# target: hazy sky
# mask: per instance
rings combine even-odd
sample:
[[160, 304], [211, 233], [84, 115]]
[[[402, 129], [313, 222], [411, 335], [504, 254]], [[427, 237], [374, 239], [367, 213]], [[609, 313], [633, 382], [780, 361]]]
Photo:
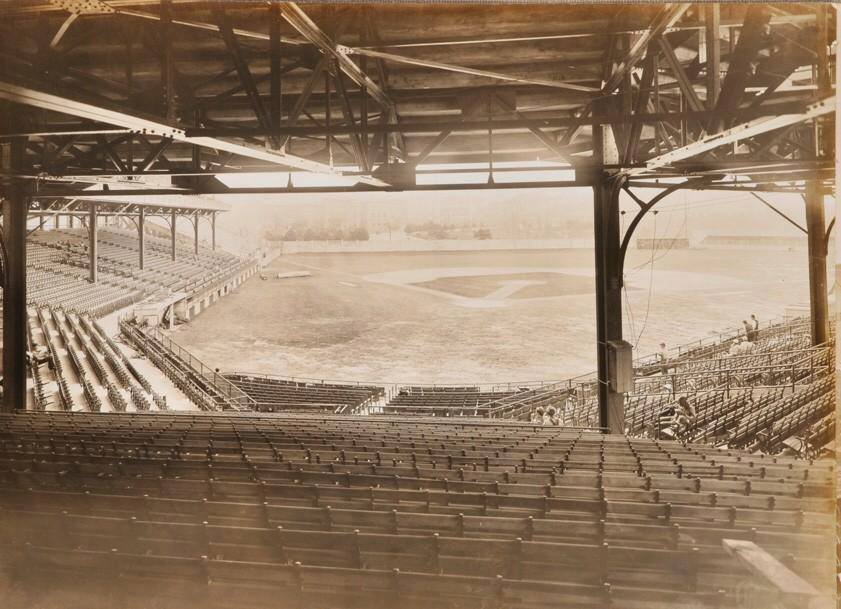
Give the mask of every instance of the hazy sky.
[[[521, 218], [537, 217], [557, 223], [568, 220], [592, 225], [592, 191], [586, 188], [545, 189], [370, 193], [292, 194], [266, 195], [256, 202], [254, 195], [232, 195], [218, 198], [232, 206], [231, 212], [223, 213], [218, 222], [220, 243], [235, 240], [260, 238], [265, 230], [274, 226], [287, 226], [298, 220], [309, 218], [339, 218], [352, 225], [359, 217], [374, 221], [385, 214], [408, 219], [412, 222], [458, 220], [469, 216], [474, 222], [489, 225], [504, 223], [514, 215]], [[713, 191], [678, 191], [659, 204], [657, 218], [649, 214], [640, 225], [637, 235], [650, 237], [655, 230], [659, 238], [690, 236], [697, 239], [709, 234], [735, 235], [799, 236], [801, 232], [748, 193]], [[805, 224], [804, 202], [799, 195], [769, 193], [761, 196], [801, 224]], [[624, 223], [629, 222], [638, 207], [624, 192], [621, 199], [621, 208], [627, 212]], [[637, 194], [646, 201], [659, 191], [653, 189], [638, 189]], [[826, 197], [827, 219], [834, 215], [834, 199]], [[586, 228], [581, 238], [591, 238], [590, 229]]]

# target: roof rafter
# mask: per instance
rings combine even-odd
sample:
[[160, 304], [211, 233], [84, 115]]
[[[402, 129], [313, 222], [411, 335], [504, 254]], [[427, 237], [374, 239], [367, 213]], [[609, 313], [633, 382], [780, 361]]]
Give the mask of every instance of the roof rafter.
[[[70, 99], [0, 81], [0, 99], [50, 110], [83, 118], [125, 127], [137, 132], [167, 137], [177, 141], [231, 153], [242, 156], [312, 172], [342, 175], [342, 172], [334, 170], [327, 165], [281, 151], [270, 151], [253, 146], [204, 136], [189, 137], [184, 130], [158, 121], [98, 107]], [[382, 180], [362, 176], [359, 180], [377, 186], [387, 186]]]

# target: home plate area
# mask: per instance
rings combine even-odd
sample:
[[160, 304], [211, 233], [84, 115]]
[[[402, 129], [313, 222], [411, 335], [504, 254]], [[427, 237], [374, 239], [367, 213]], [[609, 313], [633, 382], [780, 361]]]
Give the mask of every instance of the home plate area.
[[370, 281], [408, 287], [450, 298], [465, 306], [503, 306], [507, 300], [521, 300], [592, 294], [594, 289], [592, 272], [584, 269], [531, 268], [524, 272], [523, 268], [450, 267], [417, 269], [374, 274], [365, 277]]
[[440, 277], [429, 281], [415, 282], [414, 285], [463, 297], [502, 300], [508, 298], [533, 298], [585, 294], [593, 291], [592, 279], [585, 276], [554, 272], [537, 272], [515, 273], [504, 272], [498, 274], [478, 275], [468, 275], [457, 277]]

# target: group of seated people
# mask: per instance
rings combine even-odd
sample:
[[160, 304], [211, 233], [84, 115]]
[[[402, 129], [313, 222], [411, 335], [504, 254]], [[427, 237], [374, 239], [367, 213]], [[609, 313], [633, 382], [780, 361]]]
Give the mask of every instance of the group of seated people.
[[728, 355], [732, 356], [737, 355], [747, 355], [753, 353], [756, 348], [756, 344], [746, 339], [736, 338], [728, 351]]
[[560, 410], [551, 405], [545, 409], [539, 406], [532, 413], [530, 421], [532, 424], [543, 425], [549, 425], [560, 426], [562, 423]]

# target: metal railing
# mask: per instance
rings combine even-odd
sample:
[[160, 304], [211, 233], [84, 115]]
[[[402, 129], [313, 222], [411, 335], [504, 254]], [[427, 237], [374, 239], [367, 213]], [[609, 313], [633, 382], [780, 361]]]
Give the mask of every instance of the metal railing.
[[219, 286], [230, 280], [240, 273], [248, 271], [252, 267], [256, 266], [257, 262], [245, 260], [238, 263], [232, 268], [219, 271], [208, 277], [206, 276], [195, 279], [185, 284], [179, 290], [188, 293], [188, 298], [192, 298], [201, 293]]
[[201, 360], [175, 342], [156, 327], [145, 330], [149, 336], [157, 341], [184, 363], [196, 374], [200, 376], [210, 383], [219, 394], [225, 396], [229, 402], [248, 407], [253, 406], [257, 402], [241, 389], [227, 379], [219, 372], [207, 365]]
[[146, 351], [150, 350], [148, 343], [152, 343], [176, 361], [184, 373], [202, 381], [200, 385], [205, 385], [213, 390], [204, 392], [215, 402], [222, 401], [224, 405], [236, 409], [252, 409], [257, 405], [256, 401], [214, 369], [209, 366], [176, 343], [157, 328], [143, 328], [125, 319], [120, 319], [120, 329], [142, 347], [146, 342]]
[[[667, 350], [668, 362], [685, 362], [692, 361], [692, 356], [706, 348], [723, 350], [728, 348], [735, 339], [744, 337], [745, 332], [743, 328], [719, 331], [718, 334], [702, 338], [696, 341], [681, 344]], [[760, 326], [758, 339], [762, 341], [788, 334], [790, 336], [809, 333], [811, 329], [809, 318], [801, 317], [790, 319], [779, 317], [768, 321], [765, 327]], [[634, 358], [634, 366], [638, 368], [653, 367], [659, 365], [660, 354], [656, 353]], [[698, 359], [704, 359], [709, 356], [703, 353]]]
[[[708, 360], [699, 360], [693, 363], [707, 362], [711, 365], [707, 368], [692, 370], [681, 370], [681, 363], [673, 370], [659, 375], [639, 376], [635, 378], [635, 390], [629, 397], [664, 393], [661, 389], [668, 383], [670, 393], [699, 392], [710, 390], [728, 390], [747, 386], [768, 388], [781, 387], [794, 387], [799, 383], [811, 382], [817, 377], [831, 371], [834, 357], [834, 347], [829, 344], [803, 349], [742, 356], [733, 356]], [[767, 359], [768, 364], [758, 363]]]

